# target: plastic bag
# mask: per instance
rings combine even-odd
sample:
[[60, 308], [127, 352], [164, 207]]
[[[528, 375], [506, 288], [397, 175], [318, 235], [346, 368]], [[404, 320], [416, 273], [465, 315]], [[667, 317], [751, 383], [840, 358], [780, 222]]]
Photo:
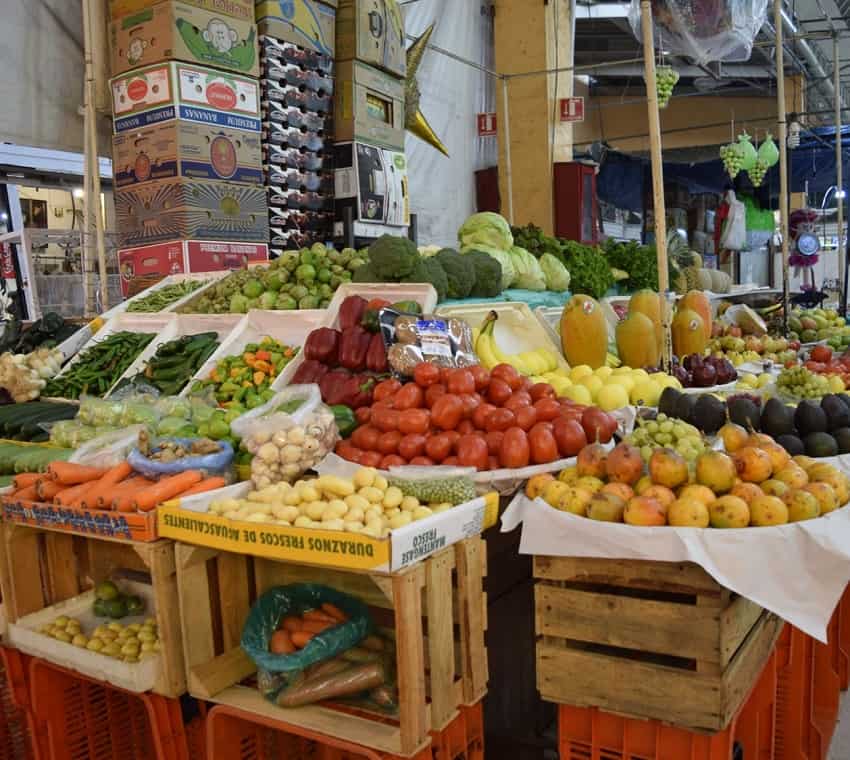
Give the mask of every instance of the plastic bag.
[[[699, 65], [713, 61], [738, 62], [750, 60], [754, 38], [765, 22], [767, 10], [767, 0], [719, 0], [713, 3], [703, 3], [696, 0], [654, 0], [652, 7], [656, 45], [668, 53], [689, 56]], [[640, 0], [632, 0], [629, 15], [630, 25], [637, 39], [641, 40], [641, 13]]]
[[129, 455], [137, 443], [139, 433], [146, 428], [142, 424], [119, 430], [99, 436], [89, 441], [78, 448], [69, 460], [74, 463], [95, 467], [104, 468], [114, 467], [124, 461], [129, 459]]
[[[187, 470], [201, 470], [205, 476], [222, 476], [229, 483], [233, 477], [233, 469], [234, 451], [231, 445], [225, 441], [216, 441], [221, 450], [216, 453], [183, 457], [171, 462], [158, 461], [142, 454], [137, 447], [138, 439], [138, 434], [134, 445], [126, 458], [133, 469], [150, 479], [157, 479], [162, 476], [174, 475]], [[152, 444], [153, 451], [166, 440], [175, 442], [184, 446], [190, 446], [198, 438], [160, 438]]]
[[727, 194], [727, 200], [730, 206], [728, 215], [724, 221], [720, 239], [720, 248], [735, 251], [743, 250], [746, 245], [746, 208], [743, 202], [736, 200], [734, 192], [730, 190]]
[[241, 438], [243, 447], [253, 455], [251, 463], [251, 480], [259, 490], [284, 480], [291, 482], [323, 459], [334, 447], [340, 435], [331, 409], [322, 403], [318, 385], [293, 385], [276, 394], [269, 402], [246, 413], [230, 423], [233, 436]]
[[81, 400], [80, 407], [77, 417], [77, 421], [93, 427], [107, 425], [119, 426], [123, 409], [123, 403], [119, 400], [98, 398], [84, 395]]
[[403, 494], [416, 497], [422, 504], [435, 504], [448, 503], [455, 506], [476, 498], [476, 490], [473, 478], [476, 473], [475, 469], [467, 467], [435, 466], [424, 467], [414, 466], [390, 467], [389, 485], [399, 487]]
[[42, 425], [43, 428], [49, 432], [50, 442], [58, 446], [70, 448], [76, 448], [83, 443], [91, 440], [97, 437], [97, 431], [93, 426], [87, 425], [75, 418], [71, 420], [62, 420], [50, 425]]

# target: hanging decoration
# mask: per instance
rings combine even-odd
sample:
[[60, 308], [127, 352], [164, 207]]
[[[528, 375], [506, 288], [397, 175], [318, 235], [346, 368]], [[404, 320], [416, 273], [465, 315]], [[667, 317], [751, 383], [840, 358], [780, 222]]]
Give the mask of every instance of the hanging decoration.
[[734, 142], [727, 145], [721, 146], [719, 150], [720, 157], [729, 176], [734, 179], [743, 167], [744, 158], [742, 154], [742, 149], [740, 143]]
[[405, 90], [405, 124], [406, 130], [435, 148], [448, 157], [449, 153], [442, 141], [436, 134], [419, 107], [420, 101], [420, 90], [416, 76], [434, 28], [433, 23], [413, 42], [407, 50], [406, 59], [407, 68]]
[[765, 167], [770, 168], [779, 162], [779, 151], [769, 132], [768, 132], [765, 139], [760, 146], [758, 150], [758, 158]]
[[758, 154], [756, 149], [752, 142], [752, 139], [746, 131], [738, 136], [738, 144], [741, 157], [741, 163], [740, 168], [745, 171], [749, 172], [755, 165], [758, 158]]
[[656, 67], [656, 85], [659, 108], [665, 108], [669, 102], [674, 88], [679, 79], [679, 74], [672, 66], [666, 65], [661, 65]]

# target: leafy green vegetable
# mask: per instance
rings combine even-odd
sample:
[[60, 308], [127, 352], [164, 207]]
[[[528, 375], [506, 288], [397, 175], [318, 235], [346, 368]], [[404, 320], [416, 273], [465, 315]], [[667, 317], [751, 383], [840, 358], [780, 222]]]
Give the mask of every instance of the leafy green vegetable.
[[448, 289], [447, 294], [449, 298], [458, 299], [467, 298], [475, 283], [475, 267], [471, 260], [452, 249], [445, 248], [439, 251], [434, 257], [443, 268], [447, 276]]
[[516, 276], [516, 272], [512, 257], [508, 251], [503, 250], [484, 245], [477, 245], [475, 246], [465, 246], [461, 248], [461, 255], [467, 255], [472, 252], [476, 252], [483, 253], [492, 257], [501, 266], [501, 291], [511, 286]]
[[500, 294], [502, 290], [502, 267], [496, 259], [487, 253], [473, 250], [464, 255], [471, 260], [475, 269], [476, 280], [470, 295], [474, 297], [494, 297]]
[[551, 291], [562, 292], [569, 290], [571, 276], [569, 272], [560, 260], [554, 255], [547, 252], [540, 257], [539, 263], [546, 279], [546, 288]]
[[545, 234], [542, 229], [533, 224], [529, 224], [523, 227], [512, 227], [511, 230], [514, 237], [514, 244], [527, 250], [538, 259], [547, 252], [563, 262], [563, 243], [556, 238]]
[[608, 261], [599, 248], [586, 246], [574, 241], [562, 241], [565, 251], [565, 265], [571, 276], [570, 289], [573, 294], [586, 294], [598, 299], [602, 297], [612, 287], [614, 280]]
[[446, 273], [436, 259], [428, 257], [420, 260], [409, 275], [401, 279], [401, 282], [420, 283], [428, 283], [432, 284], [437, 292], [438, 302], [444, 301], [447, 297], [448, 283]]
[[498, 214], [491, 212], [481, 212], [471, 215], [458, 230], [458, 238], [462, 246], [477, 248], [482, 245], [508, 251], [514, 242], [510, 227], [505, 219]]
[[536, 258], [526, 250], [518, 246], [512, 246], [510, 253], [516, 272], [512, 286], [533, 291], [541, 291], [546, 289], [546, 278]]

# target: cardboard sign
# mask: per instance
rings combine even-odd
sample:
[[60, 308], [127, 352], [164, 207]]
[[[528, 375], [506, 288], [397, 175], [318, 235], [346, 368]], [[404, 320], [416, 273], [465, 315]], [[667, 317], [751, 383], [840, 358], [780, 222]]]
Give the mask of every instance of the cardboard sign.
[[353, 140], [364, 141], [387, 148], [404, 151], [405, 133], [404, 83], [380, 70], [358, 61], [348, 61], [337, 65], [337, 76], [334, 107], [335, 137], [337, 141]]
[[495, 136], [497, 133], [497, 114], [494, 112], [490, 112], [486, 113], [477, 113], [477, 131], [478, 137], [484, 137]]
[[280, 41], [293, 43], [332, 58], [335, 54], [336, 12], [335, 7], [336, 3], [329, 4], [315, 0], [257, 0], [256, 9], [256, 17], [258, 30], [261, 35], [267, 35]]
[[400, 7], [395, 0], [341, 0], [337, 18], [337, 61], [356, 59], [381, 69], [396, 77], [403, 78], [406, 73], [406, 52], [404, 22]]
[[563, 98], [559, 100], [559, 113], [561, 122], [584, 122], [584, 97], [571, 97], [569, 98]]
[[268, 261], [269, 255], [267, 244], [197, 241], [186, 241], [183, 243], [186, 253], [186, 270], [193, 273], [200, 272], [208, 272], [243, 268], [253, 263]]

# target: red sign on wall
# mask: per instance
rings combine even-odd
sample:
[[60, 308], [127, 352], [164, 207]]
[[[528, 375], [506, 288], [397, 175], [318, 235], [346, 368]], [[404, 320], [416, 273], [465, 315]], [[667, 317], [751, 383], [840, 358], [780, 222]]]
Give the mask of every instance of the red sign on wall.
[[584, 97], [561, 98], [559, 102], [560, 122], [584, 122]]
[[477, 113], [477, 133], [479, 137], [495, 136], [497, 133], [497, 116], [495, 112], [491, 112], [487, 113]]

